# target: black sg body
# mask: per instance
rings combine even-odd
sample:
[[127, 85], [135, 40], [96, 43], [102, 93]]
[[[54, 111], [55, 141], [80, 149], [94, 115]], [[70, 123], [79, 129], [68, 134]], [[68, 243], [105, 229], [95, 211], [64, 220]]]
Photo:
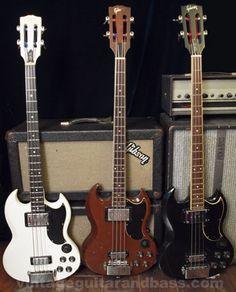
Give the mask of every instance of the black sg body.
[[[216, 191], [213, 196], [205, 200], [205, 209], [203, 213], [190, 211], [189, 208], [190, 204], [189, 199], [182, 202], [177, 202], [174, 196], [174, 187], [165, 194], [163, 205], [163, 217], [166, 228], [165, 241], [159, 259], [159, 264], [162, 271], [169, 276], [180, 279], [197, 278], [201, 278], [210, 277], [218, 274], [227, 267], [231, 263], [234, 254], [232, 245], [223, 233], [222, 228], [223, 220], [226, 213], [226, 202], [223, 196], [220, 192]], [[200, 273], [190, 274], [194, 269], [198, 269]], [[201, 272], [202, 267], [207, 271], [207, 275]], [[189, 277], [185, 274], [186, 269], [189, 269]], [[195, 217], [194, 221], [190, 220]], [[195, 224], [190, 223], [195, 222]]]

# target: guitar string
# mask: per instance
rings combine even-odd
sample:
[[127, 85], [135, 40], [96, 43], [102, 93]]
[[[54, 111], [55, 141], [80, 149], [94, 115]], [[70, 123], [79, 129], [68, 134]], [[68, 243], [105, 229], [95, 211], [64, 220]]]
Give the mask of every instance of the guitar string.
[[[190, 255], [192, 258], [193, 254], [193, 248], [194, 226], [194, 222], [192, 209], [193, 205], [192, 198], [192, 191], [193, 173], [193, 153], [192, 155], [193, 149], [193, 132], [191, 132], [191, 138], [190, 136], [191, 141], [190, 144], [191, 148], [190, 152], [191, 151], [190, 172], [191, 175], [190, 180], [190, 196], [191, 203], [190, 201], [191, 206], [190, 213], [190, 219], [191, 237], [191, 242]], [[193, 80], [193, 65], [194, 67], [192, 56], [191, 54], [191, 76], [192, 80], [191, 85], [191, 126], [192, 128], [193, 121]], [[191, 260], [190, 263], [191, 268], [193, 267], [193, 263]], [[194, 129], [190, 129], [192, 130]]]
[[[118, 202], [117, 206], [119, 210], [122, 210], [122, 176], [120, 172], [121, 167], [122, 163], [122, 150], [123, 152], [122, 145], [122, 137], [118, 129], [119, 129], [121, 128], [121, 119], [119, 115], [119, 110], [121, 109], [121, 105], [122, 103], [120, 91], [121, 81], [121, 76], [120, 72], [121, 68], [121, 58], [116, 61], [118, 62], [118, 66], [117, 70], [118, 80], [116, 89], [117, 91], [116, 95], [117, 101], [116, 116], [117, 120], [116, 127], [116, 132], [117, 138], [116, 136], [118, 147], [117, 153], [118, 155], [118, 167], [117, 180], [118, 190], [117, 194], [118, 198]], [[118, 250], [119, 260], [119, 264], [121, 263], [122, 257], [122, 249], [121, 245], [122, 239], [121, 240], [122, 232], [122, 223], [121, 219], [117, 221], [118, 229], [118, 236], [119, 246]], [[122, 55], [123, 46], [120, 46], [122, 47], [118, 49], [118, 57], [122, 57], [119, 55]]]
[[[32, 150], [30, 149], [29, 132], [30, 134], [29, 130], [31, 130], [30, 124], [28, 120], [28, 116], [27, 116], [30, 109], [30, 104], [28, 86], [28, 67], [29, 66], [25, 65], [25, 79], [26, 97], [26, 111], [27, 129], [27, 137], [28, 145], [27, 145], [29, 161], [28, 160], [29, 174], [29, 182], [30, 200], [32, 195], [31, 193], [31, 189], [30, 185], [32, 173], [31, 168], [29, 155], [30, 155]], [[32, 228], [31, 229], [33, 252], [33, 253], [34, 258], [37, 254], [37, 244], [35, 230], [36, 229]], [[31, 210], [32, 214], [33, 213], [32, 202], [30, 202]], [[37, 267], [35, 266], [33, 266], [35, 272], [37, 269]]]
[[[38, 222], [37, 215], [36, 217], [36, 226], [37, 238], [39, 238], [38, 242], [39, 248], [39, 256], [45, 255], [44, 254], [43, 249], [44, 235], [43, 228], [45, 228], [37, 225], [42, 223]], [[33, 79], [29, 79], [31, 88], [34, 90], [32, 94], [32, 96], [34, 96], [35, 103], [34, 106], [32, 102], [31, 107], [32, 109], [32, 106], [34, 110], [37, 110], [37, 102], [36, 83], [35, 78]], [[33, 127], [34, 133], [39, 133], [38, 124], [38, 115], [37, 118], [33, 120], [32, 129]], [[33, 198], [35, 199], [34, 206], [36, 210], [35, 212], [37, 213], [41, 213], [39, 201], [36, 200], [39, 198]], [[36, 65], [33, 65], [29, 67], [31, 72], [30, 73], [30, 77], [36, 77], [35, 66]], [[37, 175], [39, 175], [40, 179], [42, 175], [41, 172], [41, 167], [40, 163], [36, 164], [39, 166], [39, 168], [38, 166], [37, 168], [35, 164], [34, 170], [37, 169]], [[40, 147], [39, 143], [40, 142], [33, 141], [33, 146], [35, 150], [37, 148], [35, 147]], [[44, 265], [39, 265], [39, 270], [43, 270], [45, 269]], [[38, 162], [36, 157], [32, 157], [34, 162]], [[36, 196], [36, 188], [34, 188], [34, 196]], [[35, 117], [37, 113], [33, 113], [32, 117]], [[40, 154], [40, 148], [38, 150], [38, 154]], [[37, 193], [39, 189], [37, 187]], [[34, 186], [36, 186], [35, 184], [34, 182]]]
[[[35, 110], [36, 102], [34, 104], [35, 98], [35, 89], [33, 86], [31, 76], [32, 78], [33, 65], [29, 65], [28, 67], [27, 74], [28, 92], [29, 102], [30, 100], [29, 107], [29, 111]], [[35, 178], [36, 168], [35, 159], [34, 155], [31, 159], [30, 168], [32, 171], [33, 178], [32, 182], [33, 188], [31, 188], [31, 208], [34, 216], [36, 212], [37, 213], [36, 209], [35, 198], [35, 182], [34, 184]], [[38, 222], [37, 217], [33, 216], [33, 227], [31, 227], [34, 231], [36, 242], [37, 249], [37, 253], [36, 256], [40, 256], [41, 248], [41, 241], [40, 243], [41, 238], [38, 226], [37, 227]], [[30, 133], [35, 133], [35, 128], [34, 130], [35, 125], [32, 123], [35, 121], [31, 121], [31, 114], [33, 118], [35, 117], [35, 113], [28, 112], [28, 118], [27, 116], [29, 126], [31, 131], [34, 131]], [[30, 143], [31, 149], [35, 149], [33, 150], [34, 152], [36, 148], [35, 142], [31, 140], [33, 139], [30, 137]], [[40, 271], [41, 270], [41, 266], [40, 265], [36, 265], [36, 270]], [[29, 135], [30, 136], [33, 134]]]
[[202, 187], [203, 191], [202, 195], [203, 195], [202, 201], [203, 203], [203, 209], [200, 227], [201, 240], [202, 246], [202, 252], [204, 260], [205, 263], [205, 252], [204, 239], [203, 228], [205, 221], [205, 175], [204, 177], [205, 171], [205, 166], [204, 161], [205, 163], [204, 154], [204, 137], [203, 118], [203, 107], [202, 88], [202, 57], [200, 54], [199, 63], [199, 73], [200, 77], [201, 95], [201, 109], [202, 115], [201, 113], [202, 125], [202, 163], [201, 168], [202, 166], [203, 183]]
[[[30, 123], [32, 126], [31, 130], [34, 136], [30, 135], [34, 138], [32, 142], [31, 140], [31, 144], [34, 150], [39, 147], [37, 155], [40, 156], [33, 156], [33, 162], [34, 168], [33, 166], [34, 172], [37, 168], [37, 176], [34, 175], [33, 179], [33, 189], [35, 198], [34, 207], [36, 213], [46, 210], [41, 210], [43, 206], [45, 209], [44, 201], [39, 201], [38, 194], [42, 194], [44, 199], [44, 192], [42, 184], [42, 173], [41, 162], [39, 133], [38, 122], [37, 96], [36, 87], [36, 78], [35, 65], [31, 65], [29, 68], [29, 76], [28, 81], [29, 85], [29, 89], [34, 89], [31, 93], [32, 99], [36, 102], [30, 104], [30, 110], [34, 112], [29, 112], [29, 121], [31, 116], [33, 117], [33, 124], [31, 121]], [[36, 231], [37, 235], [38, 247], [38, 256], [42, 256], [46, 255], [46, 251], [47, 247], [46, 242], [46, 226], [41, 226], [34, 227]], [[40, 271], [40, 269], [47, 270], [43, 261], [43, 264], [38, 267]], [[36, 226], [39, 222], [36, 216]], [[37, 179], [37, 177], [40, 178], [41, 179]], [[36, 182], [35, 180], [36, 177]]]
[[[113, 158], [112, 181], [112, 208], [114, 209], [116, 208], [115, 203], [115, 171], [117, 166], [116, 161], [115, 141], [115, 132], [114, 128], [115, 124], [115, 119], [113, 119]], [[116, 60], [117, 50], [117, 42], [115, 42], [115, 59], [114, 78], [114, 111], [113, 115], [115, 118], [116, 102], [115, 96], [116, 92], [116, 83], [117, 75], [116, 77], [117, 64]], [[116, 253], [116, 224], [115, 220], [112, 220], [112, 252]], [[111, 257], [111, 261], [113, 264], [114, 260], [114, 257]]]
[[[120, 108], [120, 60], [121, 59], [117, 59], [117, 70], [116, 74], [117, 74], [116, 95], [116, 102], [117, 100], [115, 117], [116, 121], [115, 129], [116, 141], [116, 150], [117, 160], [118, 166], [117, 164], [116, 183], [116, 204], [118, 211], [121, 210], [121, 193], [120, 189], [121, 189], [120, 179], [120, 175], [121, 157], [121, 151], [120, 146], [121, 148], [120, 134], [117, 134], [117, 129], [120, 128], [120, 117], [118, 116], [118, 112]], [[117, 258], [120, 263], [121, 260], [121, 222], [122, 221], [118, 220], [119, 215], [117, 218], [117, 239], [118, 249]], [[120, 56], [120, 48], [117, 44], [117, 57], [119, 58]]]
[[[124, 46], [124, 50], [122, 55], [124, 58], [122, 61], [122, 71], [121, 75], [123, 76], [123, 99], [122, 97], [123, 102], [123, 106], [122, 110], [124, 111], [122, 117], [124, 119], [123, 123], [124, 127], [123, 131], [124, 135], [123, 148], [124, 146], [123, 152], [124, 150], [124, 168], [123, 172], [124, 180], [124, 198], [123, 202], [124, 204], [124, 208], [126, 208], [127, 201], [126, 198], [126, 174], [126, 131], [126, 62], [125, 53], [126, 49], [125, 47], [126, 43], [124, 42], [123, 41]], [[126, 258], [126, 221], [123, 221], [123, 233], [124, 239], [123, 237], [124, 251], [124, 262]]]

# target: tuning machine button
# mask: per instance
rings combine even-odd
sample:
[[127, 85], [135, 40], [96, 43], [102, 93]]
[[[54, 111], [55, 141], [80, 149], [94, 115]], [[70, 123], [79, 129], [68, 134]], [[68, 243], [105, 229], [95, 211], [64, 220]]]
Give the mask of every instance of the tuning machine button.
[[44, 40], [41, 40], [41, 46], [44, 46]]
[[102, 36], [109, 38], [110, 36], [110, 32], [108, 31], [106, 31], [105, 35]]
[[203, 21], [206, 21], [207, 19], [207, 15], [203, 15]]
[[19, 24], [16, 28], [17, 31], [20, 31], [20, 27]]
[[174, 22], [182, 23], [183, 20], [182, 15], [179, 15], [177, 19], [173, 19]]
[[42, 33], [45, 32], [45, 27], [43, 26], [42, 25], [41, 30]]
[[132, 15], [130, 18], [130, 22], [133, 23], [134, 21], [134, 17]]
[[132, 31], [130, 31], [130, 37], [133, 38], [134, 36], [134, 32]]
[[180, 31], [178, 35], [179, 38], [184, 38], [184, 34], [185, 36], [184, 31]]
[[208, 35], [208, 31], [206, 30], [205, 29], [203, 33], [205, 34], [203, 35]]
[[105, 25], [108, 21], [109, 22], [110, 19], [108, 15], [107, 17], [106, 15], [104, 23]]
[[18, 39], [16, 43], [17, 43], [18, 46], [20, 46], [20, 39]]

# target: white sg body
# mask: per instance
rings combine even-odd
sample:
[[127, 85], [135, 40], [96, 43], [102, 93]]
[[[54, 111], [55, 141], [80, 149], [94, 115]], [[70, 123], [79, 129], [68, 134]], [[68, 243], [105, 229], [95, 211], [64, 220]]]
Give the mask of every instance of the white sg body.
[[[5, 208], [5, 216], [9, 227], [12, 233], [12, 238], [3, 255], [3, 266], [7, 273], [14, 279], [25, 282], [30, 282], [28, 273], [38, 271], [54, 271], [54, 282], [68, 277], [74, 273], [79, 267], [81, 262], [80, 257], [79, 249], [71, 239], [67, 232], [71, 217], [71, 210], [68, 201], [61, 192], [57, 201], [52, 203], [45, 200], [45, 204], [51, 208], [56, 209], [64, 205], [66, 214], [62, 232], [65, 240], [65, 243], [61, 244], [56, 244], [51, 241], [48, 236], [46, 227], [25, 227], [25, 213], [31, 212], [31, 202], [25, 204], [20, 202], [17, 196], [17, 188], [9, 196], [6, 201]], [[51, 256], [52, 260], [52, 264], [33, 266], [30, 262], [30, 258], [34, 256]], [[67, 243], [71, 245], [72, 249], [69, 253], [64, 253], [62, 250], [62, 245]], [[58, 267], [62, 267], [64, 271], [58, 272], [57, 270]], [[66, 271], [66, 267], [70, 267], [73, 269], [70, 272]], [[63, 262], [59, 258], [65, 257], [67, 261]], [[76, 261], [72, 262], [68, 258], [74, 257]]]

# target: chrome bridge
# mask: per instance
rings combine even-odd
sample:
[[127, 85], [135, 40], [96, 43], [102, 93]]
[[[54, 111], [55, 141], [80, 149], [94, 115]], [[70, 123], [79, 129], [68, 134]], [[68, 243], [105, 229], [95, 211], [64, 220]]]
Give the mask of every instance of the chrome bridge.
[[29, 278], [31, 284], [43, 283], [47, 283], [55, 281], [54, 280], [54, 272], [52, 271], [44, 271], [40, 272], [28, 272]]
[[186, 266], [183, 266], [182, 268], [182, 272], [185, 277], [185, 279], [204, 278], [208, 278], [209, 276], [209, 269], [210, 271], [209, 265], [205, 264], [201, 264], [203, 265]]
[[45, 213], [25, 213], [25, 223], [26, 227], [39, 227], [48, 226], [49, 224], [49, 217], [48, 213], [44, 212]]
[[50, 256], [38, 256], [36, 257], [31, 257], [30, 260], [31, 265], [44, 265], [51, 264], [52, 262], [52, 257]]
[[131, 273], [131, 269], [127, 261], [125, 260], [116, 260], [114, 261], [109, 261], [107, 267], [106, 265], [106, 269], [107, 275], [117, 276], [121, 276], [130, 275]]
[[130, 208], [107, 208], [106, 211], [106, 220], [109, 221], [129, 221], [131, 220], [130, 215], [131, 215]]
[[189, 210], [190, 209], [186, 209], [184, 210], [183, 211], [183, 220], [185, 224], [192, 224], [208, 222], [209, 220], [207, 216], [208, 209], [204, 209], [199, 211]]

